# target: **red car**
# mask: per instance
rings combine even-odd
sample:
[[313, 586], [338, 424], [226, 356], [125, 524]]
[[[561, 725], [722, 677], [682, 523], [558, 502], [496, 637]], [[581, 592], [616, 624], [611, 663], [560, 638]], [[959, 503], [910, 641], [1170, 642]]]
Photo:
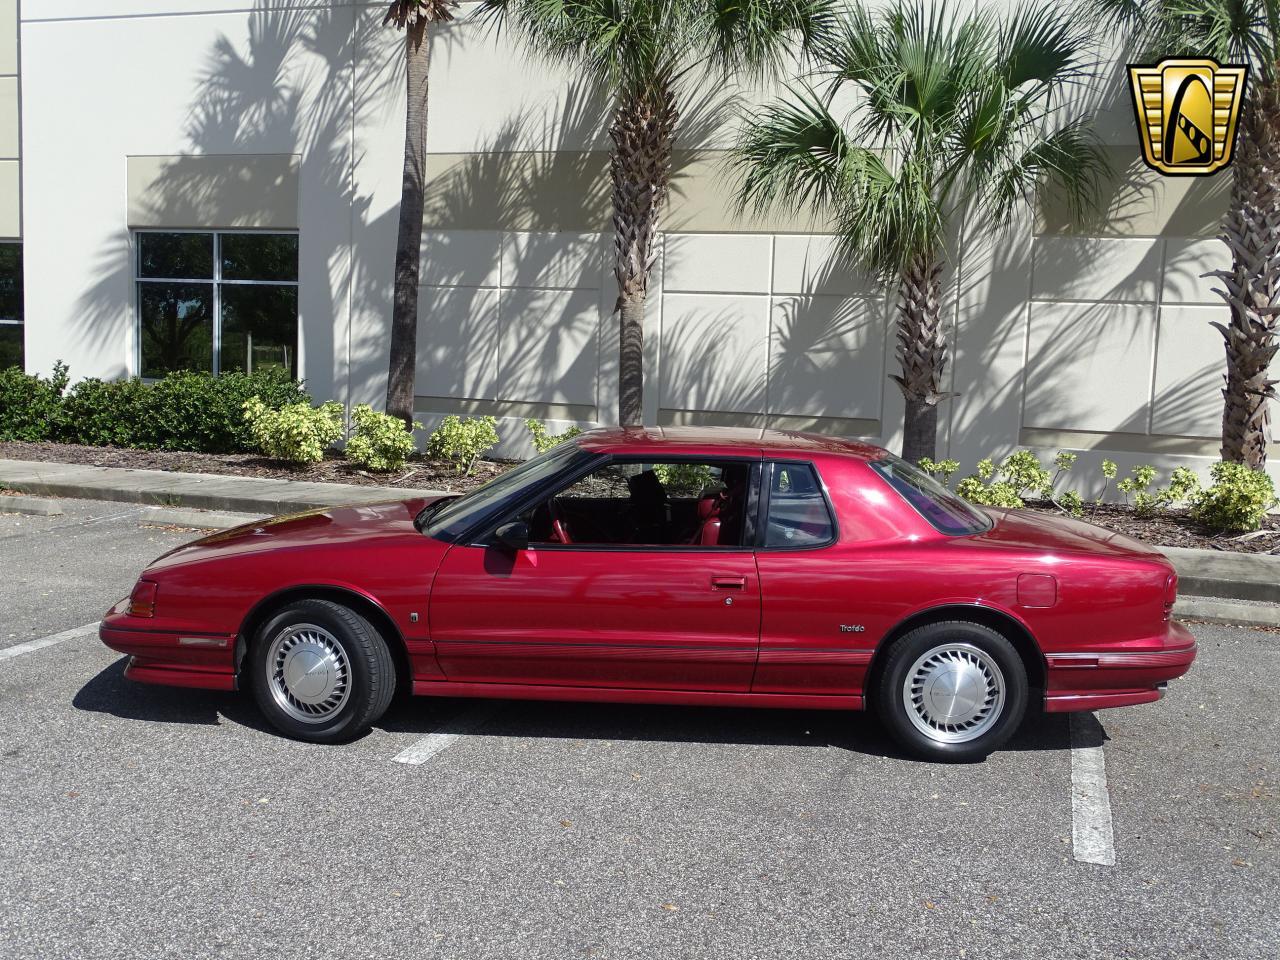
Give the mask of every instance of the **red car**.
[[896, 739], [918, 756], [954, 760], [980, 758], [1000, 746], [1018, 726], [1032, 696], [1049, 711], [1089, 710], [1154, 701], [1195, 659], [1195, 638], [1171, 616], [1178, 581], [1169, 560], [1151, 547], [1067, 517], [971, 507], [915, 467], [875, 446], [807, 434], [756, 430], [668, 428], [593, 431], [566, 442], [465, 495], [319, 510], [248, 524], [170, 551], [145, 570], [130, 596], [108, 612], [99, 631], [104, 644], [131, 657], [126, 675], [141, 681], [223, 690], [249, 686], [270, 722], [290, 736], [326, 743], [353, 739], [379, 719], [399, 686], [421, 695], [833, 709], [875, 708]]

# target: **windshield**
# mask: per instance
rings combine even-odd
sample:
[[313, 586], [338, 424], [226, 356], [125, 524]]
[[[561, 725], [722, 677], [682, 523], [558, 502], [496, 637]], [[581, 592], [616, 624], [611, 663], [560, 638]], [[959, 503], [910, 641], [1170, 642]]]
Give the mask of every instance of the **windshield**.
[[461, 496], [431, 504], [420, 513], [416, 522], [429, 536], [453, 541], [474, 525], [492, 514], [498, 513], [522, 498], [526, 492], [538, 486], [567, 467], [573, 460], [592, 456], [572, 442], [560, 443], [549, 451], [527, 461], [484, 485]]
[[970, 535], [987, 531], [993, 524], [988, 516], [954, 494], [918, 467], [892, 454], [887, 454], [884, 458], [870, 462], [871, 468], [880, 475], [902, 496], [939, 532], [952, 536]]

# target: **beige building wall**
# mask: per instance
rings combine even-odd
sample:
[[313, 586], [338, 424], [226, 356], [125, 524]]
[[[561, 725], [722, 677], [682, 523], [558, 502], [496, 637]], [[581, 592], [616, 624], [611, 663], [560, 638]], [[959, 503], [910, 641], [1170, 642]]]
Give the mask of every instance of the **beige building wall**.
[[[74, 374], [114, 376], [136, 372], [131, 226], [298, 226], [303, 374], [316, 397], [379, 402], [384, 394], [404, 114], [396, 36], [381, 24], [384, 4], [330, 0], [105, 0], [93, 17], [57, 0], [23, 0], [24, 125], [28, 314], [42, 321], [27, 343], [33, 369], [67, 358]], [[967, 221], [955, 243], [947, 289], [953, 399], [943, 410], [939, 448], [966, 463], [1028, 445], [1047, 453], [1072, 448], [1089, 470], [1102, 458], [1204, 469], [1216, 458], [1223, 346], [1209, 322], [1227, 314], [1203, 273], [1225, 264], [1225, 247], [1214, 238], [1230, 174], [1195, 180], [1160, 178], [1141, 166], [1118, 55], [1105, 78], [1082, 94], [1112, 152], [1117, 173], [1098, 216], [1075, 224], [1050, 202], [998, 233]], [[526, 450], [525, 416], [586, 426], [612, 421], [616, 407], [616, 325], [609, 248], [607, 97], [527, 55], [469, 18], [474, 2], [433, 37], [426, 228], [419, 323], [418, 411], [428, 425], [450, 412], [495, 414], [508, 451]], [[739, 110], [770, 94], [700, 82], [685, 111], [671, 196], [659, 240], [646, 325], [646, 419], [654, 423], [715, 423], [814, 429], [897, 445], [903, 404], [896, 386], [891, 297], [841, 260], [829, 227], [816, 217], [742, 217], [733, 204], [735, 177], [725, 162]], [[96, 81], [68, 97], [62, 64], [71, 56]], [[75, 155], [80, 176], [68, 183], [65, 158]], [[67, 258], [86, 266], [68, 277]]]
[[15, 240], [21, 238], [21, 114], [20, 105], [18, 0], [0, 0], [0, 240]]

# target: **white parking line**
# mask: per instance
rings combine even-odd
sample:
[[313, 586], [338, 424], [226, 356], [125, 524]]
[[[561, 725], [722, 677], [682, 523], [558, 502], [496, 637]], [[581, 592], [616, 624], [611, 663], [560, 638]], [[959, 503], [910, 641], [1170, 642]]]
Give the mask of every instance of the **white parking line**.
[[0, 661], [5, 660], [71, 640], [96, 634], [98, 629], [98, 623], [94, 622], [55, 634], [0, 649]]
[[496, 712], [497, 704], [491, 701], [481, 701], [441, 726], [438, 730], [420, 738], [393, 758], [394, 762], [415, 765], [423, 764], [463, 737], [476, 734], [492, 716]]
[[1076, 861], [1114, 867], [1116, 861], [1112, 819], [1106, 776], [1104, 752], [1101, 745], [1085, 746], [1091, 739], [1089, 725], [1097, 725], [1097, 720], [1091, 714], [1071, 713], [1070, 718], [1073, 835], [1073, 854]]

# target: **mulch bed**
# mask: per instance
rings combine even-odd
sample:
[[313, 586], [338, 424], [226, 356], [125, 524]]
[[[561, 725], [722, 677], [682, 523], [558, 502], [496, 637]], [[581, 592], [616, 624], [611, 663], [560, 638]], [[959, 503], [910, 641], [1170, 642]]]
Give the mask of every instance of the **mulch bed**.
[[[353, 484], [464, 491], [480, 485], [514, 465], [511, 461], [479, 461], [471, 476], [458, 476], [449, 464], [421, 459], [412, 460], [404, 469], [385, 475], [357, 469], [333, 451], [325, 461], [314, 465], [295, 465], [252, 454], [209, 454], [168, 451], [153, 451], [44, 442], [0, 442], [0, 458], [144, 469]], [[1136, 518], [1128, 507], [1116, 505], [1086, 506], [1083, 520], [1153, 545], [1223, 550], [1235, 552], [1280, 554], [1280, 517], [1270, 516], [1259, 533], [1242, 535], [1213, 533], [1194, 523], [1184, 510], [1170, 510], [1150, 519]], [[1061, 515], [1061, 511], [1049, 503], [1030, 503], [1030, 510]]]
[[172, 451], [156, 451], [45, 442], [0, 442], [0, 458], [127, 468], [364, 485], [397, 486], [422, 489], [464, 491], [479, 486], [511, 466], [509, 462], [480, 461], [470, 476], [459, 476], [451, 465], [436, 461], [412, 460], [401, 470], [389, 473], [377, 473], [359, 469], [334, 452], [318, 465], [297, 465], [252, 454], [212, 454]]

